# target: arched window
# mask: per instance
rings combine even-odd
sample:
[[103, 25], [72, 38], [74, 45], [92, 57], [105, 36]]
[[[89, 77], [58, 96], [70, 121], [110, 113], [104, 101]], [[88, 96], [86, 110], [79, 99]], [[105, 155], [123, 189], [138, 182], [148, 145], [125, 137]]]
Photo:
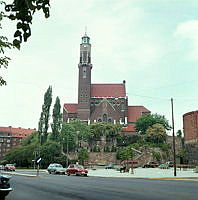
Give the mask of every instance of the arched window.
[[107, 123], [107, 114], [103, 114], [103, 122]]

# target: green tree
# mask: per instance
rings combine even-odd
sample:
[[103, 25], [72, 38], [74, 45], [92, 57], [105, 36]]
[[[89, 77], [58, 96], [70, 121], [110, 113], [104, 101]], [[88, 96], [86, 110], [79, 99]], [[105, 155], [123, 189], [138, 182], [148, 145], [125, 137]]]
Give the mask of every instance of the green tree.
[[178, 138], [179, 137], [182, 138], [182, 131], [180, 130], [178, 130], [176, 134]]
[[90, 131], [90, 127], [86, 124], [78, 120], [76, 120], [70, 123], [73, 127], [74, 127], [78, 141], [88, 141], [91, 137], [92, 135]]
[[50, 110], [51, 105], [52, 101], [52, 88], [50, 85], [46, 92], [44, 96], [44, 104], [42, 106], [42, 110], [41, 115], [38, 126], [39, 134], [40, 139], [41, 137], [41, 144], [45, 143], [47, 139], [48, 133], [47, 133], [49, 126]]
[[163, 125], [161, 124], [155, 124], [153, 125], [146, 130], [146, 135], [152, 140], [150, 141], [157, 142], [164, 142], [166, 139], [166, 131]]
[[61, 136], [60, 141], [61, 139], [61, 152], [63, 155], [67, 155], [64, 153], [67, 152], [67, 148], [68, 146], [68, 151], [70, 151], [76, 147], [76, 133], [75, 128], [71, 125], [73, 124], [67, 123], [63, 123], [61, 131]]
[[[14, 39], [13, 43], [8, 41], [8, 37], [0, 35], [0, 53], [4, 54], [5, 53], [5, 49], [10, 49], [14, 47], [20, 48], [22, 41], [26, 42], [27, 40], [31, 35], [31, 31], [30, 24], [32, 24], [33, 15], [36, 11], [43, 10], [44, 14], [47, 19], [49, 15], [50, 0], [13, 0], [13, 2], [9, 4], [3, 1], [0, 1], [0, 6], [2, 7], [4, 6], [5, 10], [4, 12], [1, 8], [0, 15], [0, 29], [2, 29], [1, 22], [2, 20], [6, 18], [16, 22], [16, 30], [14, 34]], [[3, 68], [7, 68], [9, 63], [10, 58], [6, 56], [2, 56], [1, 58], [0, 56], [0, 70], [3, 66]], [[6, 81], [0, 75], [0, 86], [5, 85], [6, 85]]]
[[54, 105], [52, 119], [53, 117], [53, 123], [51, 125], [52, 130], [51, 139], [57, 141], [59, 140], [61, 129], [62, 123], [62, 119], [61, 108], [60, 101], [59, 97], [57, 97]]
[[78, 157], [80, 164], [84, 165], [84, 161], [88, 159], [89, 156], [87, 150], [82, 148], [82, 150], [81, 148], [79, 152], [78, 153]]
[[156, 113], [157, 114], [153, 114], [143, 115], [139, 118], [137, 120], [135, 124], [135, 127], [136, 131], [140, 133], [141, 134], [145, 134], [147, 129], [153, 125], [155, 124], [159, 124], [163, 125], [163, 126], [166, 130], [170, 130], [171, 128], [171, 127], [168, 122], [168, 121], [165, 117], [165, 116], [160, 115]]

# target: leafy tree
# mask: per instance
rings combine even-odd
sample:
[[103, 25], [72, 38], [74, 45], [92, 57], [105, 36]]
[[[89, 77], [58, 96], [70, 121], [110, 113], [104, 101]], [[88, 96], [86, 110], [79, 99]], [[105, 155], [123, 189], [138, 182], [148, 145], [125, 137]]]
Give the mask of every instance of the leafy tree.
[[[8, 43], [8, 38], [4, 36], [0, 36], [0, 54], [5, 54], [5, 50], [13, 48], [13, 44], [9, 42]], [[9, 63], [10, 58], [6, 56], [1, 56], [0, 59], [0, 70], [3, 66], [3, 68], [7, 68]], [[0, 76], [0, 86], [5, 85], [6, 85], [6, 81], [3, 79], [4, 78]], [[0, 12], [0, 29], [2, 29], [1, 22], [3, 19], [4, 13], [2, 12]], [[4, 3], [0, 1], [0, 5], [1, 5]]]
[[153, 125], [155, 124], [159, 124], [163, 125], [163, 126], [166, 130], [170, 130], [171, 128], [170, 124], [169, 126], [168, 120], [165, 117], [165, 116], [160, 115], [156, 113], [156, 114], [143, 115], [139, 118], [138, 119], [135, 124], [135, 128], [136, 130], [137, 131], [141, 134], [145, 134], [147, 129]]
[[61, 130], [62, 120], [61, 108], [60, 101], [59, 97], [57, 97], [54, 105], [52, 119], [53, 117], [53, 123], [51, 125], [52, 130], [51, 139], [57, 141], [59, 140]]
[[46, 92], [44, 96], [44, 103], [42, 107], [41, 117], [40, 118], [38, 128], [40, 134], [39, 136], [41, 139], [41, 144], [45, 143], [47, 139], [48, 133], [47, 133], [49, 126], [50, 110], [51, 105], [52, 101], [52, 88], [50, 85]]
[[61, 142], [61, 146], [62, 150], [61, 151], [64, 156], [66, 151], [67, 153], [67, 145], [68, 147], [68, 151], [70, 151], [76, 147], [76, 141], [77, 141], [75, 129], [72, 125], [73, 124], [67, 123], [63, 123], [61, 131], [61, 139], [60, 137]]
[[78, 120], [76, 120], [70, 123], [74, 128], [78, 139], [78, 140], [87, 141], [91, 139], [92, 137], [92, 133], [90, 131], [90, 127], [86, 124]]
[[182, 135], [182, 131], [180, 130], [178, 130], [176, 134], [178, 138], [179, 136], [181, 139]]
[[80, 149], [80, 151], [78, 153], [78, 157], [80, 164], [82, 164], [83, 165], [85, 160], [87, 160], [89, 156], [87, 150], [85, 149]]
[[17, 22], [16, 29], [17, 29], [15, 33], [14, 32], [14, 37], [16, 38], [13, 42], [14, 46], [15, 46], [18, 48], [20, 48], [20, 43], [21, 45], [22, 41], [26, 42], [29, 37], [31, 36], [31, 31], [30, 24], [32, 24], [33, 14], [37, 11], [41, 9], [42, 9], [44, 13], [46, 18], [50, 17], [49, 10], [50, 5], [49, 0], [14, 0], [13, 3], [9, 4], [6, 4], [4, 1], [5, 6], [5, 10], [7, 14], [8, 15], [3, 15], [8, 18], [10, 18], [9, 19]]
[[155, 124], [153, 125], [146, 130], [146, 135], [152, 140], [150, 141], [157, 142], [164, 142], [166, 138], [167, 134], [166, 136], [166, 131], [163, 125], [159, 124]]
[[136, 153], [131, 149], [131, 145], [128, 146], [122, 149], [119, 149], [117, 152], [117, 158], [121, 160], [133, 160], [134, 157]]
[[[0, 35], [0, 53], [5, 53], [5, 49], [10, 49], [14, 47], [20, 48], [22, 41], [26, 42], [27, 40], [31, 35], [31, 31], [30, 24], [32, 24], [33, 14], [37, 11], [38, 11], [42, 9], [47, 19], [49, 16], [49, 9], [50, 5], [49, 0], [13, 0], [13, 3], [9, 3], [9, 4], [3, 1], [0, 1], [0, 6], [4, 6], [5, 8], [5, 12], [1, 11], [0, 14], [0, 30], [1, 28], [2, 30], [1, 21], [6, 18], [16, 22], [16, 29], [17, 29], [14, 34], [15, 39], [14, 39], [13, 43], [9, 42], [7, 37]], [[7, 68], [9, 63], [10, 58], [6, 56], [2, 56], [4, 57], [0, 57], [0, 68], [5, 67], [3, 68]], [[5, 85], [6, 85], [6, 81], [0, 75], [0, 86]]]
[[100, 123], [93, 123], [90, 125], [90, 129], [92, 136], [92, 137], [97, 138], [101, 137], [102, 136], [112, 137], [116, 137], [121, 130], [121, 126], [118, 124], [102, 123], [98, 122]]

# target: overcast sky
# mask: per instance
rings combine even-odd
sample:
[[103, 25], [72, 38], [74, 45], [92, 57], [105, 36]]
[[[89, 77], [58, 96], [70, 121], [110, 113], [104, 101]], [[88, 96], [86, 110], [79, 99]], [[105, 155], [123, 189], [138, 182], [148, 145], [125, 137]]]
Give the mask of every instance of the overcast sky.
[[[171, 123], [171, 96], [174, 100], [175, 123], [176, 131], [183, 128], [182, 115], [187, 112], [197, 110], [198, 100], [197, 86], [198, 80], [198, 0], [89, 0], [51, 0], [50, 18], [45, 19], [43, 13], [35, 14], [32, 26], [32, 35], [28, 42], [23, 44], [21, 50], [14, 50], [5, 52], [12, 58], [8, 69], [0, 71], [9, 85], [0, 87], [0, 126], [8, 126], [28, 128], [37, 128], [45, 93], [49, 85], [52, 85], [53, 93], [53, 100], [59, 95], [62, 104], [67, 103], [77, 103], [78, 72], [79, 52], [81, 40], [87, 25], [87, 32], [90, 37], [92, 46], [92, 83], [121, 83], [125, 79], [129, 105], [143, 105], [153, 113], [163, 114]], [[4, 21], [2, 32], [11, 38], [15, 30], [15, 24], [10, 21]]]

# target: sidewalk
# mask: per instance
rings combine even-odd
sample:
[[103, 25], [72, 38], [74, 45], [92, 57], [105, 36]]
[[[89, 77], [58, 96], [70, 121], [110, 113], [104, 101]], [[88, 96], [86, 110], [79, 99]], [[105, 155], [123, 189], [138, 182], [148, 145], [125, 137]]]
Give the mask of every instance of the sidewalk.
[[180, 178], [193, 178], [198, 179], [198, 173], [196, 173], [192, 170], [191, 169], [185, 170], [181, 170], [177, 169], [177, 175], [175, 178], [173, 168], [169, 169], [150, 168], [138, 168], [134, 169], [134, 174], [128, 173], [129, 172], [124, 173], [120, 173], [120, 172], [113, 169], [95, 169], [97, 170], [90, 169], [88, 174], [89, 176], [100, 177], [112, 177], [138, 178], [160, 178], [164, 179], [171, 178], [169, 179]]

